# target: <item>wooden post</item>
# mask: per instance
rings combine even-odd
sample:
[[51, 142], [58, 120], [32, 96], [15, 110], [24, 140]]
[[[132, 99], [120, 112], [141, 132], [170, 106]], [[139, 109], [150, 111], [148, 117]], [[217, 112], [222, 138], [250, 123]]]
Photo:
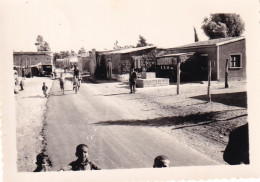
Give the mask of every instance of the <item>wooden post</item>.
[[228, 88], [229, 87], [228, 82], [228, 65], [229, 59], [226, 60], [225, 71], [225, 88]]
[[179, 56], [177, 59], [177, 94], [179, 94], [179, 90], [180, 80], [180, 61], [181, 63]]
[[211, 101], [210, 87], [211, 83], [211, 60], [208, 60], [208, 97], [210, 103]]
[[32, 79], [32, 69], [31, 64], [32, 66], [31, 61], [31, 57], [30, 59], [30, 76]]

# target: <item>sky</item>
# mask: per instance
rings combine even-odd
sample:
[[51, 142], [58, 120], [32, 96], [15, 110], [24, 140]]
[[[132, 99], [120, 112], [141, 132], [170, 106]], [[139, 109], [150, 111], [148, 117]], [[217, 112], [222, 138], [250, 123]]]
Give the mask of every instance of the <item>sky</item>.
[[117, 39], [119, 46], [132, 45], [136, 45], [141, 34], [148, 42], [159, 47], [167, 48], [187, 44], [194, 42], [194, 31], [193, 27], [195, 27], [200, 41], [208, 39], [203, 32], [201, 28], [203, 19], [213, 13], [235, 13], [239, 14], [246, 24], [246, 30], [244, 33], [245, 37], [247, 33], [247, 26], [250, 22], [252, 15], [249, 10], [255, 5], [253, 1], [235, 0], [220, 0], [216, 1], [212, 0], [43, 0], [0, 0], [1, 6], [0, 8], [1, 12], [0, 17], [1, 33], [3, 38], [14, 51], [36, 51], [35, 42], [38, 35], [43, 36], [44, 40], [48, 42], [52, 52], [67, 51], [73, 50], [77, 52], [82, 46], [88, 51], [94, 48], [98, 50], [112, 49]]

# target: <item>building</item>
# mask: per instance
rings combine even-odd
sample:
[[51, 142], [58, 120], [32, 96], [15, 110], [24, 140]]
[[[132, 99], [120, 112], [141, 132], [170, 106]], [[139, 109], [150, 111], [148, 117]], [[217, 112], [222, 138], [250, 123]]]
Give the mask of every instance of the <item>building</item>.
[[51, 52], [41, 51], [43, 52], [13, 52], [13, 56], [14, 66], [25, 67], [33, 65], [36, 65], [40, 63], [45, 64], [53, 64], [53, 57]]
[[[152, 53], [156, 48], [156, 46], [146, 46], [144, 47], [130, 48], [118, 50], [102, 51], [97, 51], [96, 54], [96, 64], [97, 68], [96, 71], [98, 71], [101, 75], [102, 73], [101, 77], [105, 78], [115, 78], [121, 81], [126, 80], [128, 80], [130, 69], [133, 68], [141, 70], [143, 67], [147, 68], [151, 61], [152, 57], [153, 56], [148, 56], [152, 54]], [[155, 54], [154, 57], [155, 59]]]
[[93, 49], [94, 50], [90, 51], [83, 55], [79, 55], [78, 58], [78, 67], [80, 71], [80, 72], [85, 73], [89, 73], [90, 75], [94, 75], [95, 71], [96, 63], [96, 51]]
[[[246, 79], [246, 54], [245, 37], [230, 37], [228, 38], [213, 39], [206, 41], [201, 41], [178, 47], [170, 48], [166, 49], [167, 54], [174, 54], [185, 53], [189, 54], [189, 58], [186, 59], [185, 63], [182, 64], [181, 69], [181, 77], [189, 81], [202, 80], [207, 80], [207, 63], [210, 59], [212, 68], [212, 80], [223, 81], [225, 78], [226, 60], [228, 64], [228, 75], [230, 80], [242, 80]], [[191, 51], [194, 54], [190, 55]], [[193, 71], [196, 69], [197, 67], [197, 71]], [[193, 73], [189, 75], [192, 71]]]
[[55, 67], [58, 68], [62, 68], [64, 60], [65, 59], [56, 59]]
[[36, 68], [40, 66], [41, 65], [53, 65], [53, 57], [52, 52], [44, 51], [40, 51], [42, 52], [13, 52], [13, 62], [14, 66], [17, 70], [19, 75], [21, 75], [21, 69], [24, 68], [26, 69], [26, 72], [31, 74], [33, 71], [31, 70], [36, 70], [35, 72], [36, 76], [38, 74], [37, 69], [33, 69], [31, 68]]

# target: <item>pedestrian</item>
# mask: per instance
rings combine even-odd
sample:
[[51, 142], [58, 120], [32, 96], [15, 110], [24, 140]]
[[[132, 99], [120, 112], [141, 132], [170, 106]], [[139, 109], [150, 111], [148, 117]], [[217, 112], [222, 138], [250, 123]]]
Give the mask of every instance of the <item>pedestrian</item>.
[[25, 79], [25, 71], [23, 66], [22, 71], [22, 79]]
[[224, 161], [231, 165], [248, 164], [250, 163], [249, 156], [249, 140], [248, 127], [248, 123], [238, 127], [231, 131], [229, 136], [229, 140], [224, 152], [223, 157]]
[[53, 72], [54, 76], [54, 79], [56, 79], [57, 75], [55, 68]]
[[23, 91], [24, 89], [24, 82], [22, 78], [20, 81], [20, 90]]
[[70, 163], [68, 167], [61, 169], [62, 170], [82, 171], [87, 170], [101, 170], [101, 168], [89, 159], [89, 149], [87, 145], [85, 144], [81, 144], [76, 147], [76, 152], [75, 154], [77, 158], [77, 160]]
[[154, 160], [154, 163], [153, 168], [169, 168], [170, 166], [170, 161], [168, 157], [163, 155], [161, 155], [157, 156]]
[[74, 70], [74, 78], [79, 78], [79, 70], [77, 66], [76, 66]]
[[51, 161], [50, 161], [48, 156], [46, 152], [43, 152], [39, 154], [36, 157], [36, 162], [37, 168], [32, 172], [42, 172], [51, 171], [51, 165], [52, 167]]
[[43, 82], [42, 90], [44, 95], [46, 96], [44, 97], [48, 97], [48, 96], [47, 92], [48, 88], [45, 84], [45, 82]]
[[129, 78], [130, 88], [130, 93], [135, 93], [136, 89], [136, 83], [137, 75], [133, 68], [132, 67]]
[[60, 84], [60, 88], [63, 92], [64, 94], [64, 85], [66, 80], [62, 73], [60, 73], [60, 77], [59, 80]]

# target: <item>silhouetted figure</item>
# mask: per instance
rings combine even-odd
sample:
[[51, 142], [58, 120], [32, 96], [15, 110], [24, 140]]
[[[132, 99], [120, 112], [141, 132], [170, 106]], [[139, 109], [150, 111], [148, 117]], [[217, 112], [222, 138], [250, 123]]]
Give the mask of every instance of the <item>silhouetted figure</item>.
[[226, 162], [231, 165], [237, 165], [242, 163], [247, 164], [249, 164], [249, 140], [248, 127], [248, 123], [246, 124], [241, 126], [235, 129], [230, 133], [229, 137], [229, 141], [225, 150], [224, 153], [223, 157]]
[[37, 168], [32, 172], [42, 172], [51, 171], [51, 165], [52, 165], [50, 160], [49, 160], [48, 156], [46, 152], [41, 152], [43, 153], [38, 154], [36, 158], [36, 162]]
[[154, 163], [153, 168], [166, 168], [170, 167], [170, 161], [168, 157], [163, 155], [161, 155], [157, 156], [154, 160]]

